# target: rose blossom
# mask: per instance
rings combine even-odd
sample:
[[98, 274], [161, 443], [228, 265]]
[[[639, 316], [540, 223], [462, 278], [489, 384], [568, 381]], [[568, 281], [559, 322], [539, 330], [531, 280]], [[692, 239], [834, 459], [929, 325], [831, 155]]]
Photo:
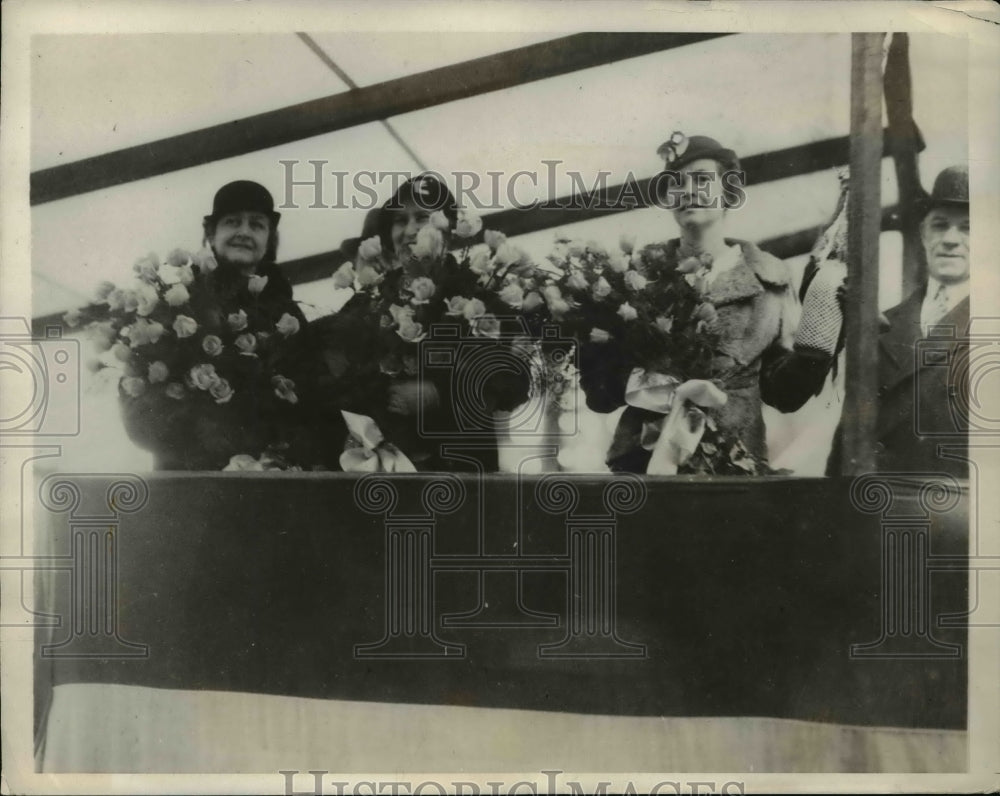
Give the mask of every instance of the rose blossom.
[[429, 277], [416, 277], [408, 287], [413, 296], [410, 303], [417, 304], [426, 304], [435, 293], [436, 289], [434, 282]]
[[634, 249], [636, 241], [636, 235], [632, 233], [624, 233], [620, 235], [619, 242], [620, 249], [627, 254], [631, 254]]
[[569, 288], [576, 290], [585, 290], [588, 286], [587, 281], [583, 274], [578, 271], [574, 271], [568, 278], [566, 283]]
[[492, 230], [486, 230], [484, 233], [484, 243], [490, 251], [495, 251], [508, 239], [504, 233]]
[[446, 299], [447, 306], [446, 315], [459, 316], [463, 314], [465, 308], [469, 302], [469, 299], [461, 296], [457, 296]]
[[192, 318], [182, 314], [178, 314], [175, 319], [173, 325], [173, 329], [179, 339], [181, 339], [189, 337], [194, 334], [198, 327], [197, 322]]
[[133, 270], [143, 282], [151, 283], [156, 281], [158, 277], [159, 263], [157, 256], [152, 252], [134, 263]]
[[399, 328], [396, 331], [399, 337], [408, 342], [418, 342], [425, 337], [422, 324], [415, 322], [411, 316], [401, 315], [398, 321]]
[[344, 262], [337, 270], [332, 277], [335, 289], [343, 289], [353, 287], [356, 275], [353, 265], [349, 262]]
[[142, 395], [146, 389], [146, 384], [144, 380], [136, 377], [124, 377], [121, 382], [121, 387], [126, 394], [134, 398]]
[[596, 298], [606, 298], [612, 291], [612, 287], [603, 276], [600, 276], [593, 287], [593, 293]]
[[493, 338], [499, 338], [500, 334], [500, 324], [497, 318], [491, 313], [487, 313], [476, 319], [473, 325], [473, 333], [478, 336]]
[[236, 313], [232, 313], [227, 316], [227, 322], [230, 328], [234, 331], [242, 331], [247, 328], [248, 323], [248, 319], [245, 311], [241, 309]]
[[357, 281], [362, 288], [376, 285], [381, 281], [383, 277], [375, 268], [368, 264], [362, 264], [357, 271]]
[[419, 259], [436, 259], [442, 255], [445, 247], [444, 238], [441, 231], [433, 225], [429, 224], [420, 229], [417, 233], [416, 240], [411, 249], [413, 256]]
[[213, 365], [209, 363], [202, 363], [191, 368], [188, 375], [189, 382], [196, 388], [202, 390], [207, 390], [221, 378], [217, 374]]
[[634, 320], [638, 317], [638, 313], [635, 308], [631, 306], [627, 301], [618, 308], [617, 314], [626, 322]]
[[271, 382], [275, 395], [280, 399], [288, 402], [294, 404], [298, 402], [298, 397], [294, 391], [295, 387], [295, 382], [281, 375], [276, 375], [272, 378]]
[[126, 289], [123, 294], [123, 309], [127, 312], [135, 312], [139, 304], [139, 299], [138, 292], [134, 289]]
[[104, 280], [98, 284], [94, 295], [97, 302], [103, 302], [107, 301], [109, 297], [116, 289], [114, 283]]
[[151, 363], [148, 368], [147, 376], [150, 383], [158, 383], [166, 381], [169, 376], [169, 371], [167, 365], [163, 362], [158, 360]]
[[181, 284], [187, 286], [193, 283], [195, 276], [191, 264], [186, 264], [179, 267], [178, 272], [178, 277]]
[[120, 361], [126, 362], [130, 359], [131, 353], [129, 347], [122, 342], [116, 342], [111, 350], [114, 357]]
[[458, 237], [467, 239], [476, 236], [482, 228], [483, 224], [481, 217], [469, 210], [459, 210], [458, 217], [454, 234]]
[[[135, 310], [138, 315], [143, 316], [147, 316], [156, 308], [159, 303], [159, 297], [156, 290], [152, 285], [143, 283], [138, 286], [135, 291], [136, 299], [136, 305]], [[126, 308], [129, 307], [127, 302]]]
[[119, 311], [124, 309], [126, 296], [125, 291], [119, 288], [114, 288], [107, 296], [107, 302], [111, 311]]
[[256, 296], [262, 292], [266, 286], [269, 278], [265, 276], [254, 274], [249, 277], [247, 288], [250, 294]]
[[209, 391], [217, 404], [227, 403], [234, 396], [234, 391], [229, 383], [224, 379], [220, 378], [209, 387]]
[[381, 241], [378, 236], [374, 236], [367, 239], [360, 244], [358, 252], [361, 259], [368, 260], [374, 260], [379, 258], [382, 252]]
[[189, 265], [192, 261], [190, 253], [180, 248], [176, 248], [169, 253], [166, 259], [166, 263], [174, 267], [180, 267], [184, 265]]
[[183, 385], [178, 382], [173, 382], [168, 384], [165, 390], [167, 396], [176, 400], [184, 399], [186, 391]]
[[655, 321], [656, 325], [661, 331], [668, 334], [671, 332], [673, 324], [673, 318], [666, 316], [658, 316]]
[[265, 469], [263, 463], [248, 454], [237, 454], [232, 456], [229, 462], [223, 469], [223, 471], [230, 472], [259, 472]]
[[463, 310], [463, 314], [466, 319], [472, 322], [486, 314], [486, 308], [483, 302], [478, 299], [471, 299], [465, 306]]
[[501, 266], [511, 265], [519, 262], [524, 255], [522, 251], [512, 244], [508, 242], [504, 242], [497, 250], [494, 258], [496, 263]]
[[210, 248], [206, 247], [197, 252], [193, 257], [193, 263], [199, 267], [200, 271], [206, 274], [213, 272], [218, 266], [217, 260]]
[[450, 228], [450, 223], [445, 213], [441, 210], [437, 210], [430, 215], [429, 220], [430, 225], [443, 232], [447, 232]]
[[643, 275], [636, 271], [632, 270], [626, 273], [624, 279], [627, 286], [635, 291], [641, 291], [647, 286], [648, 280]]
[[595, 240], [589, 240], [586, 245], [587, 250], [593, 254], [604, 257], [608, 256], [607, 248], [602, 244]]
[[590, 333], [590, 338], [591, 342], [600, 343], [607, 343], [611, 338], [610, 333], [605, 330], [598, 328], [593, 328]]
[[106, 351], [110, 349], [116, 337], [116, 333], [110, 322], [105, 322], [101, 323], [95, 323], [88, 327], [95, 347], [100, 352]]
[[524, 292], [520, 285], [516, 284], [508, 284], [499, 292], [498, 296], [504, 303], [513, 308], [518, 309], [522, 308], [524, 301]]
[[614, 253], [609, 256], [609, 268], [616, 273], [623, 273], [628, 270], [630, 263], [630, 259], [628, 255], [619, 251], [618, 253]]
[[177, 307], [187, 303], [190, 298], [189, 293], [184, 285], [178, 283], [174, 285], [165, 292], [164, 299], [170, 307]]
[[473, 272], [481, 276], [489, 276], [493, 271], [495, 266], [491, 261], [491, 252], [490, 247], [486, 244], [480, 244], [471, 248], [469, 254], [469, 269]]
[[257, 341], [254, 335], [249, 333], [245, 333], [238, 336], [235, 341], [235, 345], [239, 349], [241, 354], [249, 355], [254, 353], [257, 347]]
[[545, 303], [541, 295], [537, 291], [532, 291], [525, 296], [521, 307], [522, 311], [529, 312], [534, 310], [541, 306]]
[[134, 324], [130, 327], [129, 336], [132, 348], [146, 344], [152, 344], [158, 342], [165, 331], [164, 327], [159, 322], [152, 322], [145, 318], [137, 318]]
[[218, 336], [209, 334], [205, 336], [202, 341], [202, 348], [207, 355], [215, 357], [219, 355], [223, 349], [223, 345], [221, 340]]
[[300, 328], [300, 323], [296, 318], [288, 313], [284, 313], [276, 324], [276, 330], [283, 335], [287, 337], [292, 335], [298, 332]]
[[80, 324], [82, 316], [79, 309], [73, 309], [66, 313], [63, 318], [65, 324], [70, 327], [75, 327]]

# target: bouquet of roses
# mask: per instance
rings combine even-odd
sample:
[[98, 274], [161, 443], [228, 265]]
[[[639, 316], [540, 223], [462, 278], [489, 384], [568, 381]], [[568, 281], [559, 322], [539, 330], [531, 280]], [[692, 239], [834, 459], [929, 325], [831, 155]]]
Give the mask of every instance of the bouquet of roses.
[[609, 411], [620, 405], [621, 384], [627, 382], [626, 401], [634, 406], [666, 415], [660, 448], [673, 444], [676, 451], [653, 451], [673, 459], [680, 472], [754, 474], [768, 471], [765, 464], [751, 455], [737, 437], [719, 426], [714, 411], [726, 403], [726, 394], [719, 388], [723, 375], [715, 367], [720, 339], [716, 308], [705, 298], [699, 258], [691, 257], [674, 267], [668, 260], [664, 246], [655, 244], [636, 250], [634, 237], [623, 235], [615, 252], [596, 242], [585, 243], [560, 236], [548, 259], [557, 275], [542, 291], [565, 331], [581, 342], [581, 385], [588, 394], [588, 404], [599, 411]]
[[295, 383], [283, 370], [292, 339], [301, 330], [298, 318], [287, 312], [275, 319], [273, 309], [261, 301], [269, 277], [256, 275], [232, 277], [246, 283], [231, 287], [227, 294], [248, 297], [239, 307], [220, 296], [220, 283], [210, 277], [218, 266], [210, 250], [191, 253], [177, 249], [162, 262], [152, 253], [134, 264], [134, 282], [121, 288], [108, 281], [101, 284], [91, 304], [66, 315], [67, 325], [85, 327], [102, 353], [100, 366], [120, 368], [119, 389], [127, 419], [131, 408], [151, 407], [148, 424], [166, 424], [177, 412], [206, 421], [208, 432], [191, 427], [181, 431], [197, 446], [199, 433], [220, 433], [227, 422], [234, 430], [220, 447], [232, 449], [228, 453], [258, 453], [273, 440], [272, 429], [263, 429], [268, 421], [299, 402]]
[[[474, 340], [479, 361], [490, 362], [490, 348], [505, 350], [495, 361], [510, 361], [506, 354], [513, 354], [523, 365], [521, 374], [507, 378], [499, 371], [487, 375], [491, 406], [509, 411], [540, 391], [556, 391], [564, 380], [562, 365], [568, 359], [566, 346], [550, 345], [542, 329], [553, 320], [543, 293], [545, 274], [501, 232], [483, 229], [481, 218], [461, 210], [453, 227], [445, 213], [438, 211], [419, 231], [414, 244], [402, 263], [390, 263], [377, 236], [361, 242], [356, 263], [344, 263], [332, 277], [337, 288], [354, 287], [355, 295], [340, 313], [354, 318], [356, 333], [338, 332], [366, 350], [359, 357], [388, 380], [412, 380], [419, 375], [419, 345], [429, 338], [440, 341], [439, 331], [447, 330], [456, 347]], [[343, 381], [363, 383], [372, 381], [356, 373]], [[349, 404], [361, 406], [365, 398], [358, 394]], [[448, 252], [448, 240], [459, 245]], [[364, 329], [377, 330], [365, 336]]]

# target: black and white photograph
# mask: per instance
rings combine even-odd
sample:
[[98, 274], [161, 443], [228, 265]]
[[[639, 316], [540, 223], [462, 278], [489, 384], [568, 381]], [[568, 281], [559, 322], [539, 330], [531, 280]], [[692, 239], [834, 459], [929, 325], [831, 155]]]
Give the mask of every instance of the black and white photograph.
[[1000, 181], [1000, 12], [992, 2], [526, 3], [14, 2], [3, 4], [0, 436], [4, 792], [15, 793], [557, 793], [952, 792], [997, 788], [1000, 556], [995, 489], [1000, 435]]

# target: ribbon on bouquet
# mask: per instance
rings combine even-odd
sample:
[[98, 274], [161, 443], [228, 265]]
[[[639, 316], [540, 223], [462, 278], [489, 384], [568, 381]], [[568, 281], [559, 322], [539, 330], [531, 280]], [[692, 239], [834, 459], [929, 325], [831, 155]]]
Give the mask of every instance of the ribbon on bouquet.
[[658, 423], [649, 423], [643, 428], [641, 445], [652, 452], [646, 474], [663, 475], [674, 475], [696, 450], [705, 430], [706, 416], [703, 409], [722, 407], [729, 397], [709, 380], [694, 379], [683, 382], [673, 376], [635, 368], [630, 375], [626, 388], [625, 402], [634, 407], [667, 415], [660, 428]]
[[406, 455], [396, 446], [386, 441], [381, 430], [373, 419], [367, 416], [341, 410], [351, 438], [356, 444], [342, 452], [339, 462], [345, 472], [417, 472], [416, 468]]

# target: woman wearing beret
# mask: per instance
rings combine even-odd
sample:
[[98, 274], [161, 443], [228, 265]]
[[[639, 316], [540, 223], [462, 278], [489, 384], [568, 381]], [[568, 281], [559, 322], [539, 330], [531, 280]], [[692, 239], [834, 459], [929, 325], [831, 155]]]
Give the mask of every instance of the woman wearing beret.
[[[762, 363], [774, 352], [789, 349], [798, 315], [798, 301], [790, 286], [790, 273], [786, 264], [749, 242], [726, 237], [727, 216], [742, 204], [742, 173], [735, 153], [710, 137], [675, 134], [658, 151], [667, 166], [653, 181], [657, 205], [670, 210], [680, 229], [680, 237], [646, 248], [644, 252], [654, 251], [666, 270], [686, 272], [689, 283], [697, 283], [717, 312], [718, 343], [712, 363], [712, 383], [725, 394], [710, 411], [719, 428], [733, 433], [753, 457], [766, 462], [767, 454], [760, 381]], [[649, 465], [665, 415], [650, 408], [643, 386], [663, 380], [627, 365], [626, 351], [614, 351], [614, 341], [583, 345], [581, 349], [581, 381], [590, 409], [608, 413], [626, 404], [607, 456], [608, 465], [615, 471], [653, 472]]]

